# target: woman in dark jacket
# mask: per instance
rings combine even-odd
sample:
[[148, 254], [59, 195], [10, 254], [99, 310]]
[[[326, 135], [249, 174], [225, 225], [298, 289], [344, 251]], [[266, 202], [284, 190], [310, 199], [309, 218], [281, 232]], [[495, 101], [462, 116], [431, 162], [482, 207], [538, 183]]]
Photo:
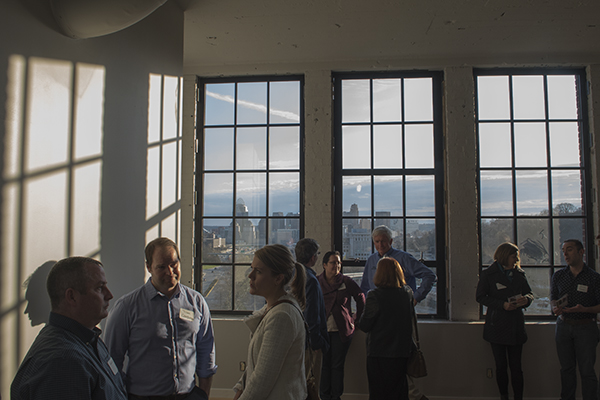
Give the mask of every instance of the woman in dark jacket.
[[[359, 286], [349, 277], [341, 274], [341, 260], [339, 252], [330, 251], [323, 256], [323, 264], [324, 272], [317, 277], [323, 292], [330, 347], [323, 357], [320, 390], [320, 396], [322, 400], [339, 400], [343, 392], [345, 358], [351, 343], [356, 321], [360, 319], [364, 308], [365, 298]], [[352, 297], [356, 303], [356, 315], [352, 315], [351, 302]]]
[[365, 310], [359, 324], [359, 328], [367, 333], [367, 371], [369, 387], [369, 400], [408, 400], [408, 388], [406, 376], [407, 362], [409, 355], [414, 347], [412, 337], [412, 321], [414, 313], [414, 300], [412, 291], [406, 283], [401, 266], [395, 259], [383, 257], [378, 263], [373, 281], [376, 288], [368, 292], [366, 301]]
[[507, 369], [510, 365], [512, 386], [515, 400], [523, 400], [523, 375], [521, 364], [522, 346], [527, 340], [524, 321], [523, 309], [529, 306], [534, 298], [524, 272], [519, 266], [519, 250], [517, 246], [511, 243], [502, 243], [496, 250], [494, 256], [495, 262], [485, 270], [481, 272], [476, 293], [476, 301], [487, 307], [483, 335], [483, 339], [491, 343], [496, 366], [496, 378], [502, 400], [508, 400], [508, 385], [509, 379]]

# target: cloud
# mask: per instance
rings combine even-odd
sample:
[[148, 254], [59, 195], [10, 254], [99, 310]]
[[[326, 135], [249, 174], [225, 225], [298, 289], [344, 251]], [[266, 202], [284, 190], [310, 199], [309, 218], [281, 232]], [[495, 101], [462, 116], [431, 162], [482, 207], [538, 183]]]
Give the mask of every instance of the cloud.
[[[295, 113], [287, 111], [279, 110], [271, 108], [270, 111], [271, 114], [284, 118], [297, 123], [300, 121], [299, 115]], [[246, 101], [238, 99], [237, 104], [243, 107], [264, 113], [266, 114], [267, 110], [266, 106], [259, 104]], [[227, 95], [223, 95], [208, 91], [206, 91], [206, 95], [219, 100], [234, 104], [236, 100], [231, 96]]]

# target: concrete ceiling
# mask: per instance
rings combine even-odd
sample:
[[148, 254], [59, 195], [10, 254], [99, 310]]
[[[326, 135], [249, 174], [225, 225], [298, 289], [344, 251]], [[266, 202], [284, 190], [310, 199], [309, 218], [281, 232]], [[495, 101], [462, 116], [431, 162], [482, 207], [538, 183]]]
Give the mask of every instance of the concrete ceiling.
[[353, 60], [367, 60], [384, 63], [388, 60], [420, 59], [481, 60], [491, 57], [502, 62], [509, 62], [516, 57], [534, 62], [560, 62], [559, 58], [600, 57], [600, 2], [596, 0], [567, 1], [561, 0], [336, 0], [191, 0], [185, 6], [184, 45], [184, 68], [189, 69], [245, 64], [316, 63]]

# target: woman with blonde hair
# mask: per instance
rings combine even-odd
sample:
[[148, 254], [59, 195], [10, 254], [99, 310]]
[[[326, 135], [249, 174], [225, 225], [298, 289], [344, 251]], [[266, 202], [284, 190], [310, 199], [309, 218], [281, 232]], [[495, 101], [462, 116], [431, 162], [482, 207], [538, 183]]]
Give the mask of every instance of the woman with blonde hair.
[[[234, 387], [236, 394], [233, 400], [305, 400], [307, 395], [306, 377], [304, 369], [305, 327], [302, 310], [305, 304], [305, 287], [306, 277], [303, 265], [294, 261], [292, 254], [288, 248], [280, 244], [266, 245], [255, 252], [249, 276], [250, 282], [250, 293], [266, 298], [266, 305], [244, 320], [251, 332], [251, 338], [248, 350], [247, 367], [239, 382]], [[291, 287], [289, 293], [287, 289], [289, 283]]]
[[496, 366], [496, 379], [502, 400], [508, 400], [508, 388], [509, 378], [507, 370], [510, 366], [512, 384], [515, 400], [522, 400], [524, 383], [521, 365], [522, 346], [527, 340], [523, 310], [530, 305], [534, 298], [524, 272], [519, 266], [519, 250], [516, 245], [508, 242], [500, 244], [494, 254], [494, 263], [480, 273], [476, 294], [476, 301], [487, 308], [483, 333], [483, 338], [491, 344]]
[[414, 348], [412, 337], [412, 322], [414, 315], [414, 299], [412, 290], [407, 284], [401, 267], [396, 259], [384, 257], [378, 262], [373, 281], [376, 288], [368, 292], [364, 312], [359, 324], [359, 328], [367, 333], [367, 371], [369, 387], [369, 400], [375, 400], [408, 399], [408, 387], [406, 375], [408, 357]]

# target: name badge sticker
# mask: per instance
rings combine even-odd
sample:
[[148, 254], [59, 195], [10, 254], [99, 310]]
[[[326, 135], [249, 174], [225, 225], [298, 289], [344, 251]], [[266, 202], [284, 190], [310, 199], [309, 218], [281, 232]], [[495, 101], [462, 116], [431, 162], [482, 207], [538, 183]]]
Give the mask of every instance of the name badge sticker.
[[194, 311], [185, 309], [181, 308], [183, 309], [180, 309], [180, 318], [183, 320], [188, 321], [190, 322], [194, 320]]
[[577, 287], [577, 291], [580, 292], [587, 293], [588, 291], [588, 286], [586, 285], [578, 284]]
[[116, 375], [118, 373], [118, 369], [114, 361], [111, 356], [111, 358], [107, 362], [110, 368], [114, 375]]
[[346, 287], [345, 283], [342, 283], [338, 289], [338, 291], [345, 290], [346, 288]]
[[498, 282], [499, 283], [496, 283], [497, 290], [500, 290], [508, 288], [504, 285]]

